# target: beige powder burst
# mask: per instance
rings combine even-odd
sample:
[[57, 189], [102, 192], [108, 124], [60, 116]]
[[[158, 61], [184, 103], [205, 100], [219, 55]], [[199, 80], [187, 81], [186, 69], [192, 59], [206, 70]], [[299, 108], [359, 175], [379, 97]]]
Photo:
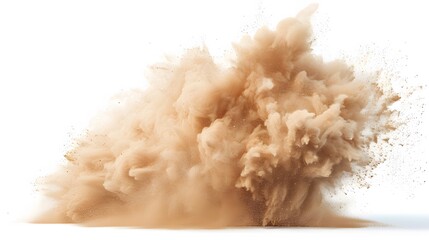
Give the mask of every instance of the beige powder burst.
[[326, 62], [312, 53], [310, 41], [311, 29], [309, 18], [316, 8], [310, 5], [295, 17], [282, 20], [274, 31], [263, 27], [252, 37], [246, 37], [235, 46], [236, 58], [231, 67], [225, 68], [216, 65], [206, 49], [190, 49], [178, 64], [166, 63], [155, 68], [148, 90], [129, 92], [122, 100], [123, 104], [98, 117], [86, 136], [66, 156], [69, 161], [66, 167], [51, 177], [51, 196], [56, 200], [56, 207], [41, 216], [39, 222], [71, 222], [92, 225], [122, 225], [152, 227], [215, 227], [238, 226], [358, 226], [361, 222], [340, 217], [322, 203], [321, 186], [331, 186], [346, 172], [353, 172], [353, 166], [367, 164], [371, 161], [366, 155], [364, 149], [384, 127], [389, 112], [385, 109], [393, 98], [386, 98], [372, 79], [355, 79], [352, 68], [341, 61]]

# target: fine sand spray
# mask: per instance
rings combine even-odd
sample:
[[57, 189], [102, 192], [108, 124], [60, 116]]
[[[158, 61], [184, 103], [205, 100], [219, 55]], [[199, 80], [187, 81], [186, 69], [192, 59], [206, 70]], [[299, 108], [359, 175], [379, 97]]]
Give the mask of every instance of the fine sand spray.
[[216, 65], [207, 50], [199, 48], [188, 50], [179, 62], [167, 62], [153, 66], [149, 87], [145, 90], [134, 90], [124, 95], [121, 100], [124, 104], [110, 108], [93, 122], [88, 131], [66, 155], [68, 163], [48, 180], [49, 195], [57, 205], [37, 218], [37, 222], [67, 222], [91, 225], [118, 225], [155, 227], [293, 226], [360, 226], [363, 222], [338, 216], [323, 200], [322, 188], [334, 187], [346, 171], [354, 175], [356, 168], [370, 164], [372, 160], [365, 151], [369, 144], [376, 142], [377, 136], [393, 128], [388, 123], [392, 112], [387, 107], [399, 98], [380, 89], [376, 79], [357, 79], [351, 66], [340, 60], [327, 62], [312, 53], [310, 40], [312, 33], [309, 19], [316, 7], [310, 6], [302, 11], [294, 18], [288, 18], [280, 22], [274, 31], [263, 26], [253, 37], [247, 36], [234, 46], [236, 57], [228, 68]]

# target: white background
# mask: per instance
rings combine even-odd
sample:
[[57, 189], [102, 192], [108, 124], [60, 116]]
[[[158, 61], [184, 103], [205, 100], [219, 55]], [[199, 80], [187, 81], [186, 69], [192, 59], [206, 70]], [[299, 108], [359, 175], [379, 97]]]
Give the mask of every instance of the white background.
[[[429, 132], [427, 112], [420, 116], [412, 106], [404, 114], [409, 116], [411, 126], [408, 130], [412, 136], [404, 139], [411, 143], [391, 154], [390, 159], [376, 170], [369, 189], [342, 188], [335, 198], [348, 214], [382, 221], [409, 228], [340, 230], [302, 229], [254, 229], [203, 231], [171, 231], [106, 228], [85, 228], [73, 226], [25, 224], [40, 205], [41, 198], [36, 185], [37, 179], [54, 171], [63, 160], [63, 156], [76, 136], [83, 132], [92, 117], [106, 106], [113, 95], [129, 89], [146, 87], [145, 74], [148, 65], [161, 61], [165, 55], [180, 55], [184, 49], [205, 44], [218, 61], [223, 57], [232, 55], [231, 42], [237, 42], [244, 33], [252, 33], [262, 25], [274, 26], [282, 18], [294, 15], [311, 1], [152, 1], [55, 1], [14, 1], [0, 0], [0, 212], [1, 234], [27, 237], [47, 233], [46, 239], [65, 238], [135, 239], [150, 236], [188, 236], [195, 239], [203, 237], [218, 238], [224, 236], [255, 238], [263, 237], [320, 236], [320, 234], [358, 238], [369, 235], [378, 236], [388, 233], [395, 237], [424, 236], [428, 230], [414, 230], [419, 226], [429, 230], [429, 194], [427, 150]], [[425, 5], [407, 1], [392, 3], [388, 1], [319, 1], [319, 9], [314, 17], [315, 51], [328, 59], [342, 57], [361, 66], [377, 66], [392, 74], [396, 86], [426, 86], [428, 77], [428, 40], [426, 25], [429, 20]], [[420, 106], [427, 102], [427, 98], [420, 98], [413, 103]], [[427, 87], [422, 87], [427, 95]]]

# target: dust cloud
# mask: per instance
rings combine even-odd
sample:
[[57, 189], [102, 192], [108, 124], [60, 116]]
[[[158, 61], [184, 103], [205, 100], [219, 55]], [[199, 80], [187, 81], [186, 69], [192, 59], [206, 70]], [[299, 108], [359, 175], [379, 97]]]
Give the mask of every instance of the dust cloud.
[[359, 226], [365, 223], [339, 216], [323, 200], [322, 188], [333, 188], [346, 172], [353, 174], [355, 168], [367, 165], [372, 161], [365, 152], [368, 145], [375, 142], [379, 133], [390, 130], [388, 105], [397, 99], [385, 95], [374, 79], [356, 79], [352, 67], [340, 60], [327, 62], [312, 53], [310, 17], [317, 7], [311, 6], [301, 11], [295, 18], [288, 18], [280, 22], [274, 31], [264, 26], [252, 37], [246, 36], [234, 46], [236, 57], [229, 68], [216, 65], [206, 48], [189, 49], [179, 62], [174, 61], [153, 65], [149, 89], [131, 91], [122, 97], [118, 106], [113, 106], [95, 119], [88, 131], [66, 155], [68, 161], [65, 167], [49, 178], [48, 193], [57, 205], [37, 218], [37, 222], [54, 222], [81, 223], [87, 225], [117, 225], [172, 228], [213, 228], [235, 226]]

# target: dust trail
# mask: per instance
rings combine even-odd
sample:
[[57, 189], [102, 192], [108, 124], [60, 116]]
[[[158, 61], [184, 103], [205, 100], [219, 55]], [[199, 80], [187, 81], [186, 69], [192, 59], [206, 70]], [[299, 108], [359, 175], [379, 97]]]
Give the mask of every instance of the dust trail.
[[123, 97], [121, 106], [113, 107], [95, 120], [88, 132], [66, 156], [69, 161], [66, 167], [51, 177], [50, 195], [57, 203], [56, 207], [39, 218], [40, 222], [72, 222], [93, 225], [128, 225], [150, 227], [209, 227], [274, 225], [279, 226], [358, 226], [360, 221], [345, 221], [322, 203], [321, 187], [334, 186], [344, 172], [352, 172], [355, 166], [368, 164], [371, 160], [366, 155], [364, 150], [384, 128], [389, 116], [388, 104], [395, 99], [384, 96], [373, 79], [356, 79], [351, 67], [340, 61], [324, 62], [321, 57], [312, 54], [310, 40], [311, 34], [310, 17], [316, 6], [309, 6], [295, 17], [282, 20], [274, 31], [263, 27], [252, 37], [246, 36], [235, 47], [236, 61], [227, 69], [217, 66], [206, 49], [192, 49], [185, 54], [179, 63], [168, 62], [154, 66], [149, 88], [144, 91], [133, 91]]

